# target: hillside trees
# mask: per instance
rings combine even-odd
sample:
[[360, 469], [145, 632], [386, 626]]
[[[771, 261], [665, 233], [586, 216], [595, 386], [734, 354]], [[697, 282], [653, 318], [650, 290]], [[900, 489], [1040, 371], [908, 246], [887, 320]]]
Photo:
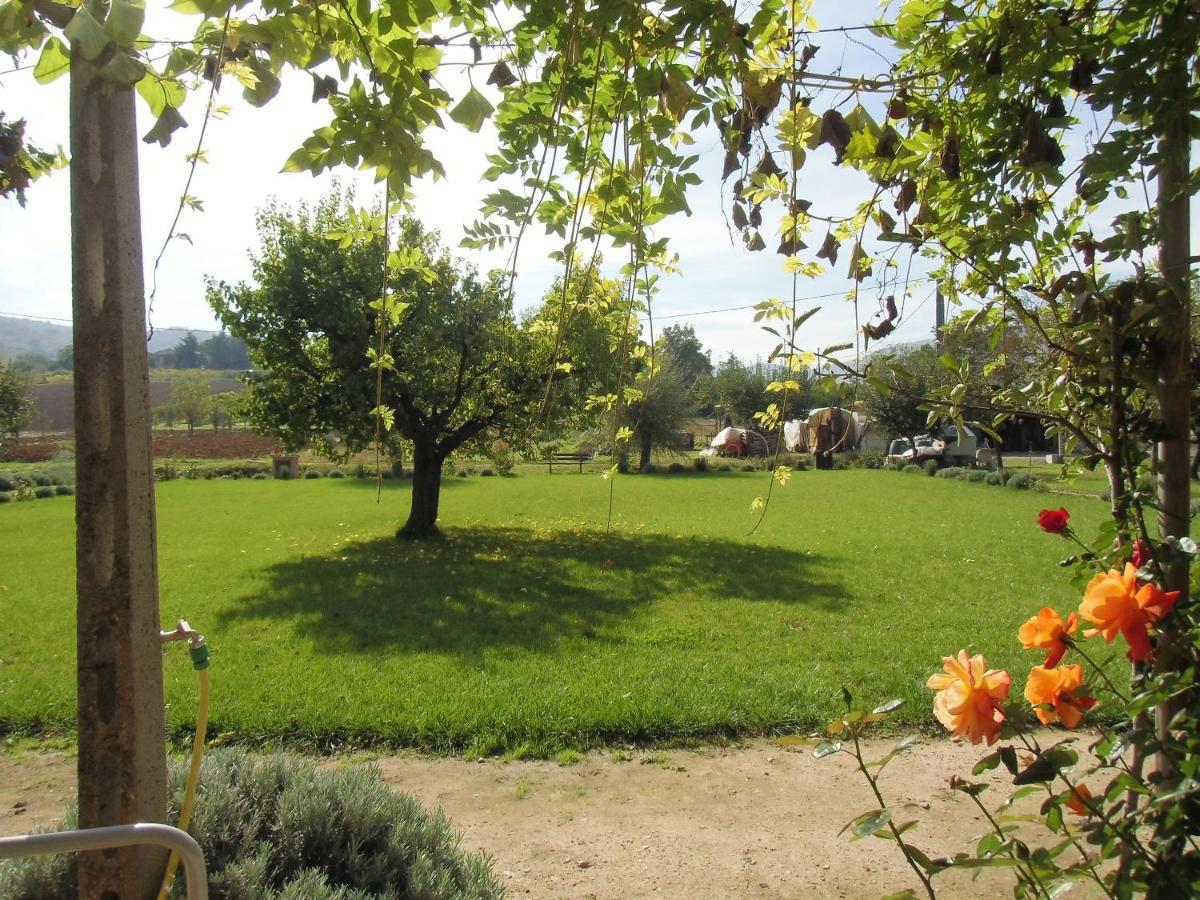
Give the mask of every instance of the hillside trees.
[[459, 267], [432, 235], [411, 217], [397, 220], [399, 252], [422, 263], [393, 276], [391, 287], [395, 299], [405, 307], [397, 327], [389, 329], [381, 354], [387, 370], [379, 383], [366, 361], [379, 323], [369, 304], [379, 295], [383, 242], [372, 238], [342, 242], [330, 240], [329, 233], [349, 228], [346, 200], [333, 194], [311, 209], [270, 206], [259, 212], [260, 248], [252, 260], [253, 284], [208, 282], [208, 301], [231, 333], [246, 342], [257, 371], [246, 376], [248, 414], [257, 427], [275, 432], [290, 450], [314, 443], [331, 453], [359, 452], [378, 437], [372, 411], [381, 404], [395, 417], [379, 435], [389, 447], [402, 437], [413, 444], [413, 485], [411, 510], [399, 536], [418, 539], [436, 535], [443, 461], [456, 449], [484, 435], [511, 434], [535, 421], [551, 367], [547, 343], [516, 323], [496, 282]]

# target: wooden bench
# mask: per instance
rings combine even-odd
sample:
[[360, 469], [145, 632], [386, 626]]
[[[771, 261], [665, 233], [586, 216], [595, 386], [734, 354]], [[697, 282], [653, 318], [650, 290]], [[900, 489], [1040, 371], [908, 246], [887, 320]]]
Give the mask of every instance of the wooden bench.
[[582, 452], [574, 452], [572, 453], [555, 453], [546, 460], [549, 466], [549, 472], [553, 473], [553, 467], [555, 463], [571, 465], [577, 465], [579, 473], [582, 473], [584, 463], [591, 460], [592, 456], [590, 453]]

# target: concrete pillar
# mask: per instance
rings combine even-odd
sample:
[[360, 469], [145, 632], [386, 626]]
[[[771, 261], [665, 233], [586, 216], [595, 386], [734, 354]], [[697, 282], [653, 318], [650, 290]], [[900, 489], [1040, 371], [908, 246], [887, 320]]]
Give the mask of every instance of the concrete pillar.
[[[155, 523], [134, 94], [97, 81], [97, 69], [74, 48], [71, 66], [70, 126], [75, 385], [77, 575], [78, 797], [81, 828], [166, 819], [166, 787], [162, 658], [159, 642]], [[162, 849], [128, 848], [79, 855], [79, 896], [91, 900], [142, 900], [153, 896], [167, 861]]]

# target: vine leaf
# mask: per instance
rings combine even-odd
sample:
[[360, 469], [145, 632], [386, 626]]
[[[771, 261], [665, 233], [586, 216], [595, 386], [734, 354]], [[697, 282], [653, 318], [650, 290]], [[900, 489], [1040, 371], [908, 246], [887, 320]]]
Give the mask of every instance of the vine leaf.
[[145, 17], [144, 3], [127, 0], [114, 0], [104, 24], [104, 30], [114, 43], [123, 47], [130, 47], [141, 33]]
[[64, 29], [63, 34], [73, 43], [77, 43], [85, 59], [94, 60], [104, 51], [110, 41], [103, 27], [92, 15], [86, 7], [80, 7]]
[[853, 248], [848, 267], [848, 275], [861, 283], [864, 279], [872, 274], [872, 268], [869, 257], [864, 252], [860, 242], [856, 242]]
[[497, 62], [492, 69], [486, 82], [486, 84], [503, 88], [515, 83], [518, 80], [509, 67], [503, 60]]
[[253, 74], [255, 79], [253, 84], [244, 83], [243, 95], [247, 102], [256, 107], [262, 107], [272, 99], [278, 92], [281, 86], [280, 80], [271, 70], [269, 66], [265, 61], [256, 58], [248, 61], [247, 66]]
[[332, 94], [336, 94], [338, 89], [338, 81], [330, 75], [323, 76], [319, 76], [315, 73], [311, 73], [313, 81], [312, 103], [316, 103]]
[[38, 60], [33, 73], [35, 81], [40, 84], [48, 84], [68, 71], [70, 64], [69, 49], [56, 37], [51, 37], [44, 46]]
[[128, 89], [139, 83], [146, 74], [145, 66], [140, 62], [130, 57], [127, 53], [119, 51], [115, 53], [108, 63], [99, 71], [99, 77], [105, 81], [121, 89]]
[[144, 143], [158, 143], [162, 147], [168, 146], [171, 140], [173, 132], [187, 126], [187, 122], [176, 108], [167, 105], [150, 131], [143, 138]]
[[816, 257], [826, 259], [832, 265], [836, 264], [840, 243], [835, 237], [832, 232], [828, 232]]
[[823, 114], [818, 144], [829, 143], [835, 150], [835, 164], [841, 164], [852, 136], [852, 130], [840, 112], [834, 109], [829, 109]]
[[472, 132], [479, 132], [485, 120], [490, 117], [494, 109], [490, 101], [476, 88], [472, 86], [468, 92], [449, 113], [451, 119], [459, 123]]

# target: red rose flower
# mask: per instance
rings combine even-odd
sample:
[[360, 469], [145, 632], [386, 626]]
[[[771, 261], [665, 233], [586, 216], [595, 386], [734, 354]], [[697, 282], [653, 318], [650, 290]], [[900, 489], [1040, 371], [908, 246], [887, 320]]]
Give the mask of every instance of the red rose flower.
[[1038, 525], [1044, 531], [1051, 534], [1065, 534], [1069, 529], [1068, 521], [1070, 517], [1069, 511], [1061, 507], [1057, 510], [1041, 510], [1038, 515]]
[[1134, 543], [1130, 561], [1135, 567], [1139, 569], [1151, 560], [1151, 549], [1144, 540], [1139, 538]]

